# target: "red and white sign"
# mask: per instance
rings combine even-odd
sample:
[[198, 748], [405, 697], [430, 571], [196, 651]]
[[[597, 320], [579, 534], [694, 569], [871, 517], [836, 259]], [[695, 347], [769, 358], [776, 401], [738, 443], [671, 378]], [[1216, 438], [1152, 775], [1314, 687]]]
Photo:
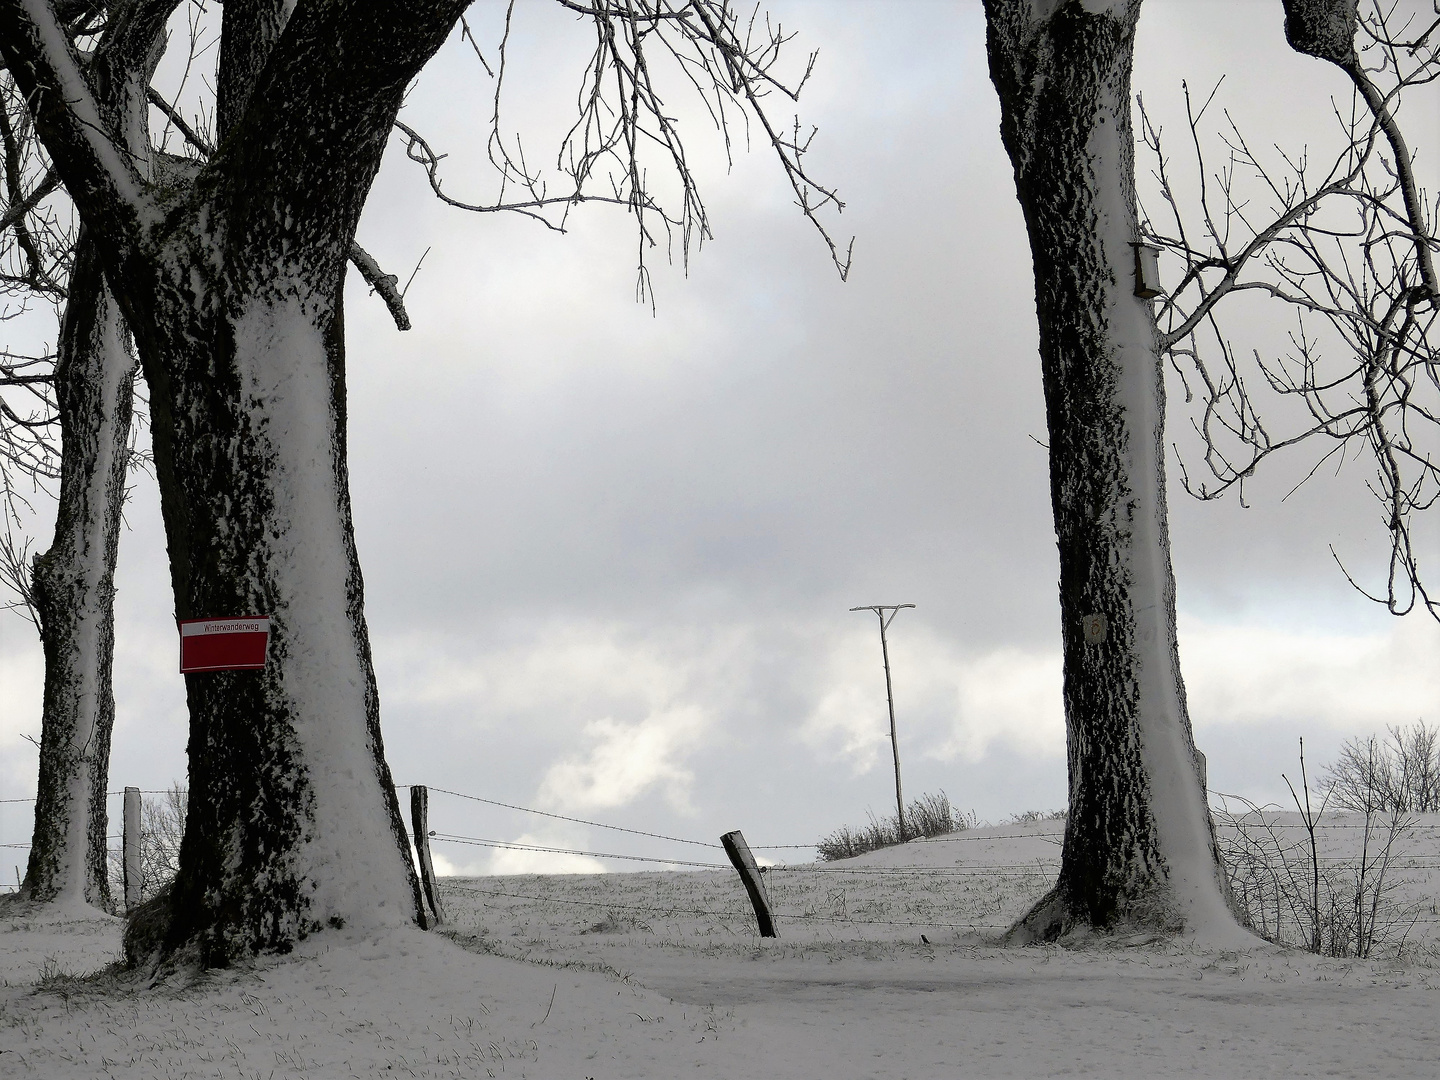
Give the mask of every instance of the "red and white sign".
[[270, 619], [266, 616], [180, 620], [180, 670], [182, 674], [213, 671], [259, 669], [265, 667]]

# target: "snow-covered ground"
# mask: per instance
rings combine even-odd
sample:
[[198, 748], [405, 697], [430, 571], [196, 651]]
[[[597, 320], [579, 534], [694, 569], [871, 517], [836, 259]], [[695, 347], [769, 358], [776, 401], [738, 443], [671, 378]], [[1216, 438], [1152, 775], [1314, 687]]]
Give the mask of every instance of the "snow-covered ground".
[[307, 942], [290, 957], [150, 987], [126, 977], [71, 978], [103, 967], [118, 954], [121, 923], [101, 916], [0, 914], [0, 1075], [7, 1077], [479, 1077], [592, 1078], [704, 1076], [751, 1078], [1294, 1076], [1434, 1077], [1440, 1074], [1440, 925], [1434, 864], [1440, 861], [1440, 815], [1428, 815], [1407, 842], [1407, 867], [1392, 901], [1414, 911], [1401, 955], [1370, 961], [1322, 959], [1260, 943], [1242, 952], [1220, 952], [1182, 941], [1079, 942], [1067, 947], [1001, 948], [987, 936], [1044, 890], [1058, 854], [1052, 822], [1001, 826], [875, 853], [849, 862], [767, 873], [781, 937], [759, 939], [735, 875], [717, 871], [458, 879], [445, 883], [450, 936], [403, 931], [375, 939], [332, 930]]

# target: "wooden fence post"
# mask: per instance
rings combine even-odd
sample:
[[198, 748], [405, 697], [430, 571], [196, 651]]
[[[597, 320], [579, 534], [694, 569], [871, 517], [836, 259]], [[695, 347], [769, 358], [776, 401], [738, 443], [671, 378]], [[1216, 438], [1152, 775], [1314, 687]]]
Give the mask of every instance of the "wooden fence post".
[[446, 916], [437, 889], [429, 843], [428, 822], [428, 788], [423, 785], [411, 785], [412, 826], [424, 893], [437, 925], [446, 922]]
[[740, 830], [736, 830], [722, 835], [721, 842], [732, 863], [739, 874], [755, 910], [761, 937], [778, 937], [773, 921], [767, 892], [759, 869]]
[[141, 794], [139, 788], [126, 786], [124, 790], [123, 813], [122, 863], [124, 896], [127, 913], [135, 908], [141, 901], [141, 849], [140, 834], [141, 812]]

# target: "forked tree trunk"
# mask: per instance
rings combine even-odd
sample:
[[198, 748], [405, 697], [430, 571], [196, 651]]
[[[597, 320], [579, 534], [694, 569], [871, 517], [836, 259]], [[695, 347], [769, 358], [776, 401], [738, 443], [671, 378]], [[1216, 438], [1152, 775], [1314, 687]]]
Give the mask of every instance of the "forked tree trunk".
[[[454, 21], [439, 5], [399, 13], [416, 30], [406, 48], [394, 47], [394, 31], [357, 29], [342, 43], [320, 8], [298, 9], [287, 27], [288, 4], [227, 6], [220, 72], [222, 110], [219, 151], [182, 197], [175, 228], [145, 262], [151, 280], [135, 299], [149, 309], [140, 350], [151, 385], [156, 458], [178, 618], [268, 614], [272, 631], [265, 670], [188, 674], [190, 800], [177, 877], [150, 936], [138, 931], [126, 943], [130, 957], [192, 949], [207, 966], [266, 950], [282, 950], [324, 926], [425, 924], [422, 895], [384, 752], [349, 497], [346, 446], [343, 286], [347, 253], [405, 86]], [[283, 133], [316, 124], [324, 116], [329, 138], [298, 140]], [[282, 29], [296, 48], [274, 56]]]
[[1166, 518], [1163, 436], [1163, 383], [1154, 318], [1148, 302], [1133, 296], [1133, 241], [1138, 241], [1129, 101], [1134, 36], [1141, 0], [986, 0], [990, 70], [1001, 101], [1003, 141], [1009, 154], [1032, 248], [1050, 448], [1052, 504], [1058, 541], [1070, 800], [1059, 881], [1011, 932], [1013, 940], [1050, 940], [1080, 928], [1114, 929], [1124, 926], [1237, 934], [1191, 732], [1177, 650], [1174, 591]]
[[111, 677], [114, 642], [113, 581], [125, 488], [134, 367], [123, 319], [104, 282], [97, 251], [83, 233], [78, 245], [58, 347], [56, 390], [62, 433], [62, 474], [54, 542], [34, 563], [33, 592], [46, 659], [40, 761], [34, 829], [21, 897], [40, 902], [73, 900], [108, 908], [106, 787], [114, 706]]
[[[270, 653], [264, 670], [188, 674], [190, 789], [188, 814], [175, 887], [133, 923], [125, 945], [131, 962], [176, 953], [216, 966], [264, 950], [282, 951], [325, 925], [395, 926], [422, 921], [421, 896], [383, 750], [350, 511], [345, 451], [343, 284], [346, 256], [405, 89], [455, 24], [467, 0], [364, 0], [347, 4], [269, 0], [225, 5], [221, 48], [226, 116], [216, 155], [192, 178], [176, 177], [168, 189], [144, 176], [96, 134], [78, 57], [65, 45], [52, 11], [25, 0], [0, 0], [0, 52], [34, 110], [36, 127], [97, 244], [137, 347], [151, 396], [151, 421], [177, 618], [270, 615]], [[178, 0], [141, 0], [130, 7], [136, 41], [160, 31]], [[246, 9], [278, 12], [275, 18], [238, 18]], [[91, 68], [106, 61], [103, 41]]]

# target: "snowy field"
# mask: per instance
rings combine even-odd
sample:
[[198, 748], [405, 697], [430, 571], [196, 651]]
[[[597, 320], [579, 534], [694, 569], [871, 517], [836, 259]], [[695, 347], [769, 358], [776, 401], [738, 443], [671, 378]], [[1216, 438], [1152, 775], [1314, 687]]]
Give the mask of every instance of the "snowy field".
[[[281, 960], [149, 986], [123, 975], [77, 978], [116, 959], [122, 924], [112, 918], [0, 915], [0, 1070], [3, 1077], [525, 1077], [570, 1080], [634, 1077], [802, 1078], [1284, 1076], [1436, 1077], [1440, 1069], [1440, 815], [1427, 815], [1397, 843], [1392, 910], [1407, 913], [1381, 960], [1323, 959], [1260, 942], [1245, 951], [1219, 951], [1186, 941], [1071, 942], [1067, 947], [1001, 948], [992, 935], [1045, 890], [1058, 859], [1054, 822], [999, 826], [878, 852], [843, 863], [772, 870], [766, 875], [781, 937], [761, 940], [735, 874], [718, 871], [452, 879], [443, 883], [450, 924], [446, 936], [413, 931], [376, 938], [328, 932]], [[1330, 829], [1321, 860], [1349, 858], [1358, 830]], [[1288, 836], [1293, 815], [1269, 820]]]

